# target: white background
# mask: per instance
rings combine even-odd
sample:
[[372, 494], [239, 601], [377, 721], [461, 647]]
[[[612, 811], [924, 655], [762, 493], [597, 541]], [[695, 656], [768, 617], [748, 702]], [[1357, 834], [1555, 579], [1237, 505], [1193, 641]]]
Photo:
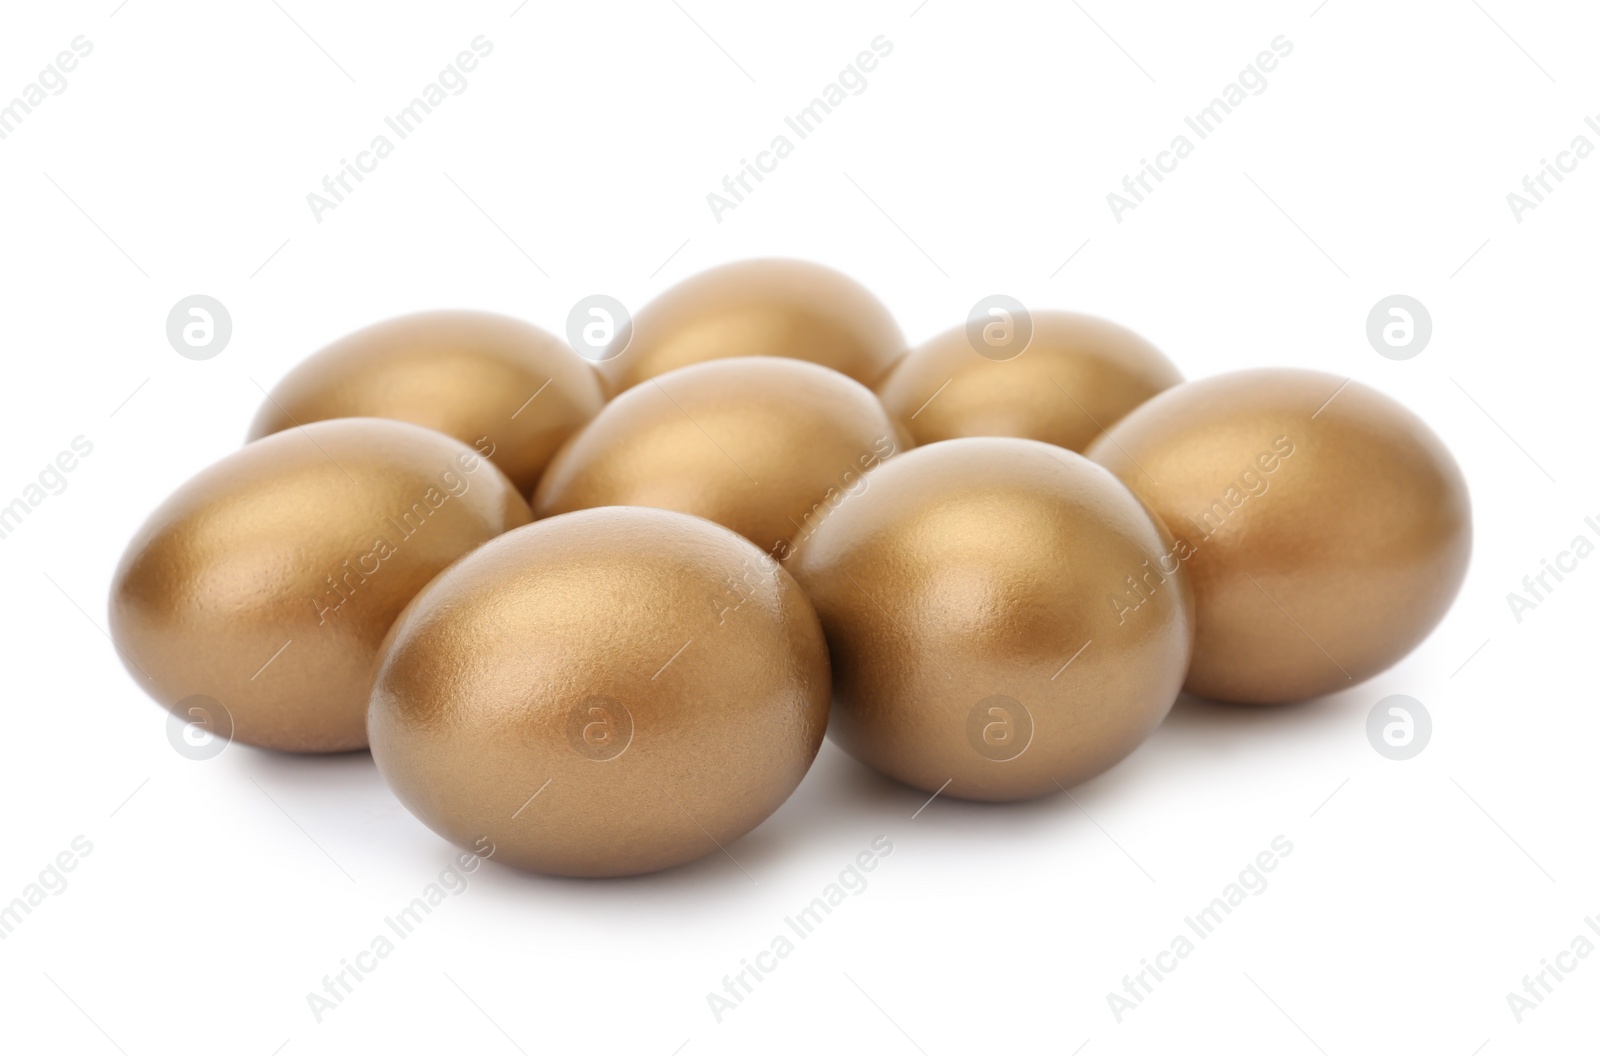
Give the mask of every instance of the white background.
[[[0, 27], [0, 101], [17, 92], [80, 33], [94, 51], [0, 146], [3, 409], [0, 504], [11, 501], [80, 433], [95, 450], [1, 547], [7, 724], [0, 745], [0, 902], [11, 900], [80, 834], [94, 850], [0, 945], [0, 1046], [9, 1051], [284, 1054], [407, 1051], [695, 1053], [1556, 1053], [1594, 1051], [1600, 955], [1588, 959], [1518, 1024], [1505, 999], [1600, 914], [1595, 826], [1597, 559], [1585, 563], [1518, 624], [1505, 598], [1596, 516], [1594, 310], [1600, 160], [1589, 159], [1519, 224], [1505, 197], [1600, 113], [1593, 49], [1600, 21], [1587, 5], [1460, 0], [1206, 3], [841, 2], [760, 6], [720, 0], [341, 5], [100, 0], [97, 4], [10, 6]], [[578, 297], [604, 291], [634, 306], [701, 268], [755, 254], [807, 257], [847, 270], [883, 297], [915, 343], [955, 324], [988, 293], [1103, 314], [1142, 331], [1192, 376], [1269, 363], [1316, 368], [1388, 391], [1431, 422], [1463, 464], [1475, 499], [1476, 552], [1464, 591], [1440, 628], [1403, 664], [1344, 694], [1264, 712], [1184, 701], [1130, 760], [1068, 796], [996, 808], [925, 798], [877, 778], [829, 746], [787, 806], [723, 855], [657, 877], [605, 882], [552, 881], [486, 865], [319, 1025], [305, 1001], [443, 869], [454, 852], [395, 803], [366, 756], [296, 759], [233, 746], [205, 763], [182, 758], [103, 636], [107, 581], [126, 539], [168, 491], [237, 445], [266, 388], [300, 358], [345, 331], [403, 311], [456, 305], [516, 313], [558, 333]], [[480, 33], [495, 51], [342, 205], [315, 222], [305, 198]], [[1105, 197], [1281, 33], [1294, 52], [1139, 208], [1114, 221]], [[739, 208], [715, 220], [705, 198], [881, 33], [894, 52]], [[705, 1001], [879, 834], [895, 847], [869, 880], [719, 1025]], [[1281, 833], [1295, 850], [1211, 938], [1118, 1024], [1105, 1000]], [[180, 359], [164, 337], [168, 309], [194, 292], [219, 297], [234, 319], [231, 345], [206, 363]], [[1366, 741], [1367, 712], [1391, 692], [1421, 699], [1435, 719], [1432, 743], [1410, 762], [1384, 760]], [[1433, 315], [1433, 340], [1417, 359], [1382, 359], [1364, 338], [1368, 309], [1392, 292], [1418, 297]]]

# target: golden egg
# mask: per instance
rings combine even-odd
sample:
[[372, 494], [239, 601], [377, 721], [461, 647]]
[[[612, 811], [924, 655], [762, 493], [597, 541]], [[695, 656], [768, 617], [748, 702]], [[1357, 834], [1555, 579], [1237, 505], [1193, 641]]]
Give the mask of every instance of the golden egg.
[[1153, 345], [1128, 329], [1094, 316], [1058, 311], [981, 319], [946, 332], [908, 353], [877, 387], [887, 409], [907, 425], [918, 445], [959, 437], [1006, 436], [1040, 440], [1081, 453], [1108, 427], [1155, 394], [1182, 382], [1182, 375]]
[[1385, 395], [1347, 379], [1303, 370], [1269, 369], [1239, 372], [1188, 383], [1153, 398], [1110, 430], [1088, 453], [1137, 493], [1179, 539], [1197, 602], [1195, 655], [1186, 688], [1199, 696], [1254, 704], [1292, 701], [1345, 689], [1391, 666], [1421, 642], [1444, 615], [1463, 581], [1471, 549], [1470, 503], [1463, 475], [1443, 443], [1419, 418]]
[[833, 661], [835, 706], [831, 735], [848, 753], [887, 775], [928, 792], [980, 800], [1014, 800], [1049, 794], [1094, 776], [1124, 758], [1160, 723], [1173, 704], [1187, 668], [1193, 635], [1192, 599], [1180, 567], [1164, 560], [1172, 540], [1125, 487], [1082, 456], [1039, 442], [1011, 437], [950, 440], [910, 451], [872, 472], [862, 493], [847, 498], [801, 543], [787, 565], [811, 598], [825, 629]]
[[511, 481], [471, 449], [442, 434], [410, 424], [382, 419], [339, 419], [288, 430], [249, 444], [193, 477], [152, 513], [128, 547], [114, 576], [110, 600], [111, 635], [127, 667], [147, 693], [184, 719], [196, 717], [206, 729], [253, 746], [300, 752], [335, 752], [366, 747], [365, 715], [372, 667], [384, 635], [404, 605], [446, 565], [531, 516]]
[[594, 415], [604, 403], [601, 382], [591, 365], [553, 336], [520, 320], [480, 311], [432, 311], [394, 318], [351, 333], [306, 359], [276, 385], [260, 409], [250, 431], [250, 440], [318, 420], [348, 417], [393, 418], [429, 427], [473, 446], [503, 470], [525, 495], [531, 491], [552, 455], [567, 438]]
[[811, 361], [836, 370], [871, 386], [904, 350], [904, 337], [888, 310], [863, 286], [841, 273], [811, 262], [761, 258], [729, 264], [700, 273], [665, 291], [633, 317], [631, 327], [622, 329], [598, 366], [615, 394], [668, 371], [709, 360], [747, 356], [772, 356]]
[[825, 640], [812, 607], [787, 573], [748, 541], [708, 521], [663, 510], [614, 506], [552, 518], [509, 533], [461, 561], [422, 592], [395, 623], [377, 670], [369, 718], [374, 760], [402, 802], [435, 832], [467, 849], [492, 846], [495, 859], [533, 871], [570, 876], [618, 876], [659, 870], [721, 852], [738, 862], [732, 843], [774, 811], [798, 785], [821, 743], [829, 710], [829, 666]]
[[652, 506], [697, 515], [731, 528], [782, 560], [793, 542], [846, 497], [866, 486], [865, 474], [903, 445], [896, 425], [870, 390], [836, 371], [798, 360], [759, 357], [717, 360], [672, 371], [619, 395], [553, 459], [532, 500], [537, 517], [608, 505]]

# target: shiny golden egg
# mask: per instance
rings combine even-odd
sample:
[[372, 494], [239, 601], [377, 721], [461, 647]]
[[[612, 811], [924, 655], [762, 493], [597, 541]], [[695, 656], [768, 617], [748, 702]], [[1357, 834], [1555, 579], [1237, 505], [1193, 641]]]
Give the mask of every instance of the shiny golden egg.
[[309, 357], [278, 382], [263, 403], [249, 432], [251, 440], [313, 421], [346, 417], [382, 417], [412, 422], [443, 432], [483, 452], [527, 495], [558, 447], [602, 407], [602, 385], [592, 366], [555, 337], [521, 320], [481, 311], [431, 311], [393, 318], [351, 333]]
[[688, 278], [649, 302], [616, 337], [598, 365], [614, 393], [620, 393], [648, 379], [680, 367], [716, 359], [747, 356], [770, 356], [806, 360], [829, 367], [871, 386], [904, 351], [904, 337], [890, 313], [870, 292], [846, 275], [817, 264], [797, 260], [757, 259], [723, 265]]
[[916, 448], [874, 470], [860, 493], [846, 499], [804, 539], [786, 565], [810, 596], [823, 623], [834, 664], [835, 710], [830, 735], [857, 760], [918, 789], [977, 800], [1014, 800], [1050, 794], [1092, 777], [1127, 756], [1167, 715], [1183, 682], [1193, 638], [1192, 599], [1170, 537], [1117, 479], [1079, 455], [1039, 441], [972, 437]]
[[618, 396], [554, 458], [532, 500], [536, 517], [610, 505], [652, 506], [697, 515], [731, 528], [782, 561], [793, 542], [848, 496], [866, 486], [865, 474], [902, 447], [897, 426], [870, 390], [836, 371], [798, 360], [760, 357], [718, 360], [687, 367], [651, 379]]
[[906, 354], [877, 388], [888, 410], [907, 425], [918, 445], [960, 437], [1005, 436], [1039, 440], [1081, 453], [1107, 428], [1153, 395], [1183, 381], [1181, 374], [1152, 344], [1128, 329], [1097, 317], [1061, 311], [1036, 311], [1014, 319], [1009, 315], [981, 318], [944, 333]]
[[435, 832], [466, 848], [493, 847], [493, 858], [532, 871], [571, 876], [615, 876], [655, 871], [721, 852], [738, 863], [734, 841], [768, 817], [798, 785], [820, 745], [829, 711], [829, 664], [825, 640], [812, 607], [786, 571], [747, 541], [710, 521], [658, 509], [614, 507], [558, 516], [506, 534], [461, 561], [421, 593], [395, 623], [377, 670], [369, 717], [374, 760], [402, 802]]
[[1263, 368], [1188, 382], [1149, 401], [1111, 429], [1088, 453], [1142, 497], [1190, 553], [1184, 560], [1197, 600], [1195, 655], [1186, 688], [1197, 695], [1235, 702], [1278, 704], [1348, 688], [1391, 666], [1418, 645], [1442, 618], [1463, 581], [1471, 550], [1470, 504], [1464, 477], [1447, 449], [1426, 424], [1394, 400], [1358, 382], [1304, 370]]
[[261, 747], [298, 752], [333, 752], [364, 748], [367, 743], [365, 716], [372, 669], [382, 639], [405, 604], [446, 565], [531, 516], [511, 481], [470, 448], [438, 432], [385, 419], [338, 419], [287, 430], [249, 444], [193, 477], [153, 512], [126, 549], [111, 586], [111, 637], [130, 672], [150, 696], [186, 720], [192, 718], [213, 734]]

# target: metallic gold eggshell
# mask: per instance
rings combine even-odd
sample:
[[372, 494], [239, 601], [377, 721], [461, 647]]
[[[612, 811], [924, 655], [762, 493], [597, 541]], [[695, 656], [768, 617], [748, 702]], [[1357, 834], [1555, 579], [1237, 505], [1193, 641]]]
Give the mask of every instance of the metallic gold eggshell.
[[1348, 688], [1391, 666], [1418, 645], [1442, 618], [1463, 581], [1471, 550], [1470, 502], [1464, 478], [1449, 451], [1423, 421], [1389, 397], [1359, 383], [1308, 370], [1247, 370], [1188, 383], [1153, 398], [1115, 426], [1088, 453], [1135, 491], [1193, 553], [1184, 560], [1195, 590], [1197, 621], [1195, 654], [1186, 688], [1197, 695], [1229, 701], [1266, 704], [1298, 700]]
[[249, 444], [193, 477], [153, 512], [128, 547], [114, 576], [110, 599], [110, 633], [131, 674], [155, 700], [186, 718], [191, 698], [210, 698], [227, 711], [235, 740], [260, 747], [299, 752], [337, 752], [366, 747], [365, 713], [373, 665], [383, 637], [404, 605], [446, 565], [531, 516], [524, 501], [505, 475], [460, 442], [419, 426], [382, 419], [339, 419], [281, 432]]
[[604, 403], [601, 381], [591, 365], [553, 336], [521, 320], [481, 311], [432, 311], [393, 318], [351, 333], [306, 359], [278, 382], [260, 409], [250, 431], [250, 440], [314, 421], [346, 417], [392, 418], [430, 427], [475, 447], [511, 478], [524, 495], [532, 490], [549, 459], [564, 441], [596, 413]]
[[849, 494], [864, 486], [864, 474], [904, 444], [896, 424], [869, 389], [835, 371], [798, 360], [759, 357], [719, 360], [687, 367], [650, 380], [618, 396], [554, 458], [532, 500], [537, 517], [608, 505], [652, 506], [697, 515], [731, 528], [782, 560], [793, 541]]
[[809, 594], [824, 625], [833, 661], [835, 704], [831, 735], [847, 752], [883, 773], [922, 790], [978, 800], [1016, 800], [1050, 794], [1102, 772], [1130, 753], [1168, 714], [1182, 683], [1193, 639], [1192, 598], [1180, 567], [1162, 570], [1173, 541], [1124, 486], [1081, 456], [1041, 442], [1010, 438], [976, 438], [939, 442], [891, 460], [868, 476], [866, 490], [847, 499], [802, 542], [786, 565]]
[[759, 259], [728, 264], [697, 274], [662, 293], [633, 316], [631, 327], [617, 334], [610, 357], [597, 364], [614, 395], [667, 371], [710, 360], [746, 356], [772, 356], [806, 360], [827, 366], [871, 386], [904, 351], [904, 337], [889, 311], [867, 290], [848, 276], [817, 264], [797, 260]]
[[888, 411], [906, 423], [918, 445], [959, 437], [1005, 436], [1035, 439], [1081, 453], [1107, 428], [1150, 397], [1184, 380], [1178, 370], [1156, 347], [1129, 329], [1093, 316], [1060, 311], [1031, 312], [1032, 340], [1013, 358], [998, 360], [981, 355], [970, 341], [966, 326], [949, 330], [906, 354], [877, 388]]
[[798, 785], [820, 745], [829, 709], [829, 666], [825, 640], [812, 607], [786, 571], [744, 539], [706, 520], [655, 509], [613, 507], [555, 517], [509, 533], [463, 560], [421, 593], [394, 625], [377, 672], [369, 717], [374, 759], [402, 802], [435, 832], [464, 847], [492, 846], [495, 859], [532, 871], [569, 876], [620, 876], [663, 869], [718, 852], [765, 819]]

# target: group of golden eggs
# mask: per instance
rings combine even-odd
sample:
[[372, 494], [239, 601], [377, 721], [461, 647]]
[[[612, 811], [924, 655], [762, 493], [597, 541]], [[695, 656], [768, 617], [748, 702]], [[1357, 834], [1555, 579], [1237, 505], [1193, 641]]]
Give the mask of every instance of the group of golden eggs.
[[1383, 394], [1332, 375], [1280, 368], [1187, 381], [1154, 346], [1122, 327], [1083, 314], [993, 309], [909, 352], [890, 312], [854, 280], [813, 263], [769, 260], [731, 264], [688, 279], [646, 306], [594, 357], [518, 319], [465, 310], [404, 316], [348, 335], [306, 360], [271, 391], [244, 447], [194, 477], [151, 514], [117, 568], [109, 605], [114, 640], [132, 675], [163, 706], [246, 744], [292, 752], [370, 751], [403, 804], [442, 836], [529, 870], [601, 877], [666, 869], [726, 846], [769, 816], [799, 784], [829, 727], [839, 746], [875, 770], [929, 793], [1002, 802], [1050, 794], [1096, 775], [1125, 757], [1164, 719], [1181, 689], [1212, 700], [1274, 705], [1344, 689], [1394, 664], [1431, 632], [1460, 588], [1472, 544], [1467, 486], [1451, 455], [1423, 422]]

